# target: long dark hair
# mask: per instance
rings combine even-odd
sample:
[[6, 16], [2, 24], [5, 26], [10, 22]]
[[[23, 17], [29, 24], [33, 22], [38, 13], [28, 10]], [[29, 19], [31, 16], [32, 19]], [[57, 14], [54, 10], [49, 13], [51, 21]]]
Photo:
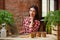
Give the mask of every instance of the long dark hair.
[[[38, 12], [38, 7], [35, 5], [32, 6], [28, 9], [33, 8], [36, 10], [36, 14], [34, 19], [39, 20], [40, 20], [40, 18]], [[29, 16], [30, 16], [30, 15], [29, 14]]]

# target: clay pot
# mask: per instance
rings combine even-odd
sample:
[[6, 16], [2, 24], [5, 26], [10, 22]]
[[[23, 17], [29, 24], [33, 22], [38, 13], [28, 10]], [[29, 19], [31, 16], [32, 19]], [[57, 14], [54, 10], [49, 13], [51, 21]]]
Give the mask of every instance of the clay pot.
[[42, 37], [46, 37], [46, 32], [41, 32]]
[[33, 32], [29, 34], [29, 37], [33, 38], [36, 37], [36, 33], [34, 32]]
[[41, 32], [36, 32], [36, 37], [41, 37]]

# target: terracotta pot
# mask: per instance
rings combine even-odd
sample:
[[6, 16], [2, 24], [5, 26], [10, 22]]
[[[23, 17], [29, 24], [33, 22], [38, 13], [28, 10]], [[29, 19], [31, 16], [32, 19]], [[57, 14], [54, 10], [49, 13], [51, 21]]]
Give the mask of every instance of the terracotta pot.
[[46, 32], [41, 32], [42, 37], [46, 37]]
[[41, 37], [41, 32], [37, 32], [36, 35], [36, 37]]
[[33, 32], [29, 34], [29, 37], [33, 38], [36, 37], [36, 33], [34, 32]]

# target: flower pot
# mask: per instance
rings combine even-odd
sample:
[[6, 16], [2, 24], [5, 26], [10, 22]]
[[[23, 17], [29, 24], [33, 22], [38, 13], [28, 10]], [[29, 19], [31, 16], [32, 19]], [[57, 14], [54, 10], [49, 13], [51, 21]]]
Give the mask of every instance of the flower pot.
[[52, 25], [52, 34], [57, 36], [58, 34], [57, 35], [58, 29], [58, 25]]
[[41, 32], [42, 37], [46, 37], [46, 32]]
[[36, 35], [36, 37], [41, 37], [41, 32], [37, 32]]
[[3, 27], [4, 26], [6, 30], [6, 35], [9, 36], [11, 35], [10, 26], [8, 24], [4, 23], [3, 22], [1, 26]]
[[29, 37], [33, 38], [36, 37], [36, 33], [34, 32], [33, 32], [29, 34]]

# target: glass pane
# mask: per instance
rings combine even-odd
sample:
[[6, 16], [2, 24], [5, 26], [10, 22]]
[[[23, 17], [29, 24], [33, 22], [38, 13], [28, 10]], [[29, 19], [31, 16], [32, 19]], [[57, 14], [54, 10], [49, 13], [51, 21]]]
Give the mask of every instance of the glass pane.
[[47, 4], [47, 0], [42, 0], [42, 17], [45, 17], [47, 14], [47, 7], [48, 9]]
[[50, 0], [50, 11], [54, 11], [54, 0]]

